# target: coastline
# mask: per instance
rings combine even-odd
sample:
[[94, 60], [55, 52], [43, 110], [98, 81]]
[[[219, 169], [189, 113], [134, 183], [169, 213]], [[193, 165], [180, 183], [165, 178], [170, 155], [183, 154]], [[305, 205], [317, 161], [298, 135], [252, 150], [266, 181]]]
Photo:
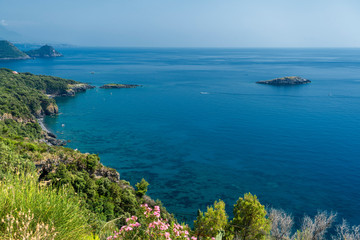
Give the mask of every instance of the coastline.
[[17, 60], [25, 60], [30, 59], [32, 58], [28, 56], [26, 57], [12, 58], [0, 58], [0, 61], [4, 61]]
[[51, 133], [51, 131], [47, 128], [46, 127], [44, 124], [44, 117], [40, 118], [37, 118], [38, 123], [44, 132]]
[[66, 140], [62, 140], [57, 138], [58, 137], [47, 128], [46, 127], [44, 123], [44, 117], [40, 117], [42, 118], [35, 118], [37, 119], [37, 123], [39, 124], [41, 128], [44, 133], [44, 137], [43, 142], [50, 146], [65, 146], [67, 142]]

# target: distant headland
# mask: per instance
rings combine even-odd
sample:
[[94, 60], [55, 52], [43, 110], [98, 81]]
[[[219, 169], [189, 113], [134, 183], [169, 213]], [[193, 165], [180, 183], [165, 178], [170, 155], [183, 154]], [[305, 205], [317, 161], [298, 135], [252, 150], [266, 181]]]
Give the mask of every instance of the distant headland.
[[0, 60], [20, 60], [34, 58], [48, 58], [59, 57], [63, 56], [63, 55], [55, 50], [52, 46], [46, 45], [43, 46], [38, 49], [32, 50], [25, 52], [22, 51], [15, 46], [15, 45], [8, 41], [4, 40], [0, 40]]
[[55, 50], [52, 46], [46, 45], [43, 46], [38, 49], [25, 52], [31, 57], [36, 58], [49, 58], [58, 57], [62, 57], [63, 55]]
[[0, 40], [0, 60], [16, 60], [29, 59], [30, 57], [25, 53], [18, 49], [18, 48], [8, 41], [4, 40]]

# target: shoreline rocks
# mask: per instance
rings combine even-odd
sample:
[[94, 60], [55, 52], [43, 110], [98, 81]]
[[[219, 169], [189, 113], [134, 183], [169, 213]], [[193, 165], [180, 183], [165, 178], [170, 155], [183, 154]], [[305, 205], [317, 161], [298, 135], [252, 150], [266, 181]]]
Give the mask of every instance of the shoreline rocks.
[[293, 76], [289, 77], [277, 78], [276, 79], [260, 81], [256, 82], [256, 83], [260, 84], [264, 84], [280, 86], [291, 85], [297, 85], [311, 83], [311, 81], [307, 79], [302, 78], [297, 76]]
[[78, 83], [80, 84], [69, 84], [69, 88], [68, 91], [67, 89], [65, 94], [57, 95], [58, 96], [75, 96], [75, 94], [81, 92], [85, 92], [86, 90], [95, 88], [95, 86], [92, 86], [88, 84], [82, 83]]
[[43, 122], [43, 118], [37, 118], [37, 121], [41, 128], [43, 132], [43, 142], [44, 142], [49, 145], [56, 146], [65, 146], [66, 144], [66, 142], [67, 141], [58, 139], [56, 135], [48, 130], [45, 126]]

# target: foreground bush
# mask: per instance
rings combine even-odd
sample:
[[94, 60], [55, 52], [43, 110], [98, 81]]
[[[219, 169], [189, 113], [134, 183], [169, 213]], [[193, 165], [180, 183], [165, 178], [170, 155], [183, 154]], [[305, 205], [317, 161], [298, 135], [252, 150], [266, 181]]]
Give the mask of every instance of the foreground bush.
[[88, 222], [88, 213], [82, 209], [81, 204], [73, 194], [69, 194], [67, 189], [55, 190], [49, 187], [39, 185], [35, 174], [31, 174], [26, 176], [19, 174], [0, 181], [0, 239], [59, 239], [63, 240], [72, 239], [83, 239], [89, 234], [90, 230]]
[[217, 201], [219, 202], [215, 201], [213, 206], [207, 207], [207, 212], [203, 213], [198, 209], [198, 214], [197, 218], [194, 222], [194, 233], [198, 239], [210, 239], [215, 236], [219, 237], [222, 236], [225, 231], [226, 227], [228, 223], [228, 217], [225, 210], [225, 204], [222, 200]]

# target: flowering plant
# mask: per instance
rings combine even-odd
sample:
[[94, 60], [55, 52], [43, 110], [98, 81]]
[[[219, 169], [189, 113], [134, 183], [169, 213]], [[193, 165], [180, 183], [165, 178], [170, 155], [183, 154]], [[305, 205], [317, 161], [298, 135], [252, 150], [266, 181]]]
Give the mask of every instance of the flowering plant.
[[195, 240], [198, 238], [189, 236], [189, 229], [187, 225], [182, 225], [175, 223], [169, 223], [167, 219], [162, 219], [160, 215], [160, 207], [155, 205], [154, 209], [150, 208], [147, 204], [143, 204], [141, 207], [143, 211], [143, 215], [141, 219], [141, 224], [138, 220], [138, 217], [134, 216], [126, 219], [126, 225], [122, 226], [119, 231], [115, 231], [113, 236], [109, 236], [106, 240], [117, 239], [127, 239], [160, 240]]

